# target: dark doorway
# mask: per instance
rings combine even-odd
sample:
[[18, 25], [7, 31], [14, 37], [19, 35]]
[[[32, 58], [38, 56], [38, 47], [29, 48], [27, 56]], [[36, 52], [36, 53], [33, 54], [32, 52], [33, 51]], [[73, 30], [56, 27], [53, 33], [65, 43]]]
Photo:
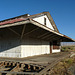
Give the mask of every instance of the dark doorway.
[[50, 55], [52, 52], [52, 42], [50, 42]]
[[56, 41], [53, 41], [53, 49], [60, 49], [60, 42]]

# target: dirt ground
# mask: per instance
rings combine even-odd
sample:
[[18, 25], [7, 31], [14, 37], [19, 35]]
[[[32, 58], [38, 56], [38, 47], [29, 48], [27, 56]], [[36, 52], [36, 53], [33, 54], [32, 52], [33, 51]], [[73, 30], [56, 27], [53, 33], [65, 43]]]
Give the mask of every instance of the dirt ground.
[[70, 58], [66, 58], [58, 63], [53, 67], [52, 72], [50, 75], [75, 75], [75, 56], [74, 56]]
[[[20, 70], [23, 69], [24, 72], [29, 72], [29, 70], [31, 70], [30, 72], [32, 72], [32, 68], [31, 67], [29, 68], [29, 65], [31, 65], [31, 66], [35, 67], [36, 64], [36, 69], [35, 70], [36, 73], [40, 73], [40, 74], [43, 73], [43, 74], [47, 72], [49, 73], [53, 66], [56, 65], [62, 59], [66, 57], [69, 57], [71, 53], [70, 52], [60, 52], [60, 53], [53, 53], [53, 54], [44, 54], [44, 55], [38, 55], [39, 56], [25, 57], [25, 58], [2, 58], [1, 56], [0, 59], [1, 62], [9, 62], [10, 63], [10, 62], [13, 63], [13, 62], [17, 62], [18, 63], [19, 62], [19, 64], [23, 65], [22, 64], [25, 65], [26, 67], [22, 66], [21, 69], [20, 69], [20, 67], [17, 69], [16, 67], [17, 65], [15, 66], [16, 70], [12, 71], [15, 72], [16, 70], [20, 69]], [[10, 66], [10, 69], [12, 69], [13, 70], [13, 68]], [[6, 69], [6, 67], [4, 67], [3, 69]], [[37, 71], [37, 67], [38, 67], [38, 71]], [[52, 75], [56, 75], [56, 74], [52, 74]], [[8, 66], [8, 64], [6, 66]], [[26, 65], [28, 65], [27, 67]], [[3, 70], [1, 72], [5, 70]], [[8, 71], [7, 73], [9, 73]], [[50, 75], [50, 74], [47, 74]], [[22, 68], [22, 67], [24, 67]], [[3, 63], [4, 64], [4, 63]], [[26, 65], [25, 65], [26, 64]], [[39, 68], [40, 67], [40, 68]], [[58, 71], [58, 70], [57, 70]], [[18, 72], [18, 71], [17, 72]], [[22, 72], [22, 71], [21, 71]], [[49, 72], [48, 72], [49, 71]], [[4, 72], [3, 72], [4, 73]], [[57, 75], [58, 75], [58, 74]]]
[[59, 52], [61, 53], [48, 54], [35, 56], [28, 57], [22, 58], [4, 58], [0, 57], [0, 61], [10, 61], [23, 62], [28, 62], [26, 63], [30, 62], [34, 62], [37, 63], [35, 62], [46, 63], [50, 63], [54, 61], [67, 55], [71, 53], [68, 52]]

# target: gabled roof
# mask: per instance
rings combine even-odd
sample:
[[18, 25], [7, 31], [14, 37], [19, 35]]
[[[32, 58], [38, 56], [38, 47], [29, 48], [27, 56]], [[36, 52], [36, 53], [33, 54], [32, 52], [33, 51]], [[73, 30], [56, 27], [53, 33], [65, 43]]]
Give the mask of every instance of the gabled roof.
[[[51, 16], [49, 12], [44, 12], [42, 13], [37, 14], [33, 15], [30, 15], [30, 16], [27, 14], [16, 17], [9, 19], [1, 21], [0, 22], [0, 28], [11, 27], [12, 26], [16, 26], [26, 24], [32, 24], [45, 30], [49, 32], [54, 35], [55, 35], [54, 38], [57, 36], [57, 39], [59, 36], [61, 40], [65, 42], [75, 42], [75, 40], [72, 39], [67, 36], [64, 35], [60, 33], [59, 32]], [[51, 29], [46, 26], [41, 24], [38, 22], [33, 20], [33, 18], [40, 16], [42, 15], [47, 15], [55, 30], [55, 31]]]
[[44, 12], [42, 13], [46, 14], [51, 23], [53, 27], [56, 32], [60, 32], [59, 31], [54, 21], [49, 12]]
[[[21, 21], [21, 20], [30, 18], [31, 19], [38, 17], [38, 16], [47, 15], [48, 18], [52, 25], [54, 29], [54, 31], [59, 32], [56, 25], [49, 12], [43, 12], [38, 14], [32, 15], [27, 14], [19, 16], [12, 18], [1, 21], [0, 20], [0, 25], [7, 24], [5, 23], [10, 23]], [[11, 22], [8, 22], [9, 21]], [[14, 22], [12, 22], [12, 21], [13, 21]]]

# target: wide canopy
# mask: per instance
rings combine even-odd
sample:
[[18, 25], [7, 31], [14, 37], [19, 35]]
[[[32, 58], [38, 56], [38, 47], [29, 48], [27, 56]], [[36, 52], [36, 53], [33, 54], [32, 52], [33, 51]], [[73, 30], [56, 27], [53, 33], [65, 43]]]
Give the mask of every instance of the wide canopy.
[[58, 32], [56, 32], [49, 28], [33, 20], [28, 18], [29, 19], [22, 19], [24, 18], [20, 19], [10, 20], [6, 22], [1, 22], [0, 25], [0, 30], [4, 29], [8, 29], [7, 28], [13, 32], [17, 35], [21, 37], [22, 38], [24, 37], [22, 36], [27, 36], [39, 39], [48, 41], [59, 40], [61, 42], [75, 42], [75, 40], [72, 39], [67, 36], [62, 34]]

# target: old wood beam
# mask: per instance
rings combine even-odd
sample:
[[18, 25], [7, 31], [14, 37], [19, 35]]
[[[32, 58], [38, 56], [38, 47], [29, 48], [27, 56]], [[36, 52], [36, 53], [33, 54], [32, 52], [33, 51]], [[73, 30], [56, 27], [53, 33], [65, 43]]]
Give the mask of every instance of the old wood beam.
[[45, 66], [44, 65], [36, 64], [28, 64], [39, 68], [40, 67], [41, 68], [45, 68]]
[[19, 67], [19, 63], [18, 65], [14, 67], [11, 71], [11, 72], [16, 71], [17, 72]]
[[48, 40], [53, 39], [54, 37], [54, 39], [60, 36], [56, 35], [54, 35], [50, 37], [46, 40]]
[[40, 39], [44, 39], [53, 35], [55, 34], [51, 34], [46, 36], [45, 36], [42, 38]]
[[0, 73], [8, 73], [5, 75], [9, 75], [7, 74], [11, 75], [11, 74], [13, 75], [20, 74], [18, 75], [23, 74], [30, 75], [34, 75], [38, 73], [36, 72], [16, 72], [4, 71], [0, 71]]
[[6, 66], [5, 62], [1, 62], [0, 64], [0, 68], [4, 68]]
[[0, 68], [0, 71], [9, 70], [11, 68]]
[[24, 34], [24, 36], [25, 36], [39, 29], [40, 28], [38, 28], [31, 30], [31, 31]]
[[45, 68], [37, 74], [34, 75], [42, 75], [47, 72], [47, 71], [52, 69], [53, 67], [54, 66], [59, 62], [65, 58], [70, 56], [70, 54], [69, 54], [65, 56], [60, 58], [55, 61], [54, 61], [50, 64], [46, 66], [48, 67]]
[[37, 37], [38, 38], [44, 37], [45, 36], [51, 32], [47, 32]]
[[35, 75], [40, 75], [44, 74], [55, 65], [58, 61], [53, 62], [52, 64], [50, 64], [45, 68], [37, 74]]
[[14, 30], [10, 28], [7, 28], [17, 35], [19, 36], [21, 35]]
[[[52, 41], [57, 40], [61, 41], [62, 37], [58, 37], [51, 39], [50, 42], [54, 42]], [[48, 41], [48, 40], [47, 39], [47, 41]]]
[[7, 70], [11, 69], [9, 68], [4, 67], [8, 65], [7, 62], [1, 62], [0, 67], [0, 71]]
[[22, 40], [23, 37], [26, 26], [26, 24], [25, 24], [22, 31], [21, 38]]

